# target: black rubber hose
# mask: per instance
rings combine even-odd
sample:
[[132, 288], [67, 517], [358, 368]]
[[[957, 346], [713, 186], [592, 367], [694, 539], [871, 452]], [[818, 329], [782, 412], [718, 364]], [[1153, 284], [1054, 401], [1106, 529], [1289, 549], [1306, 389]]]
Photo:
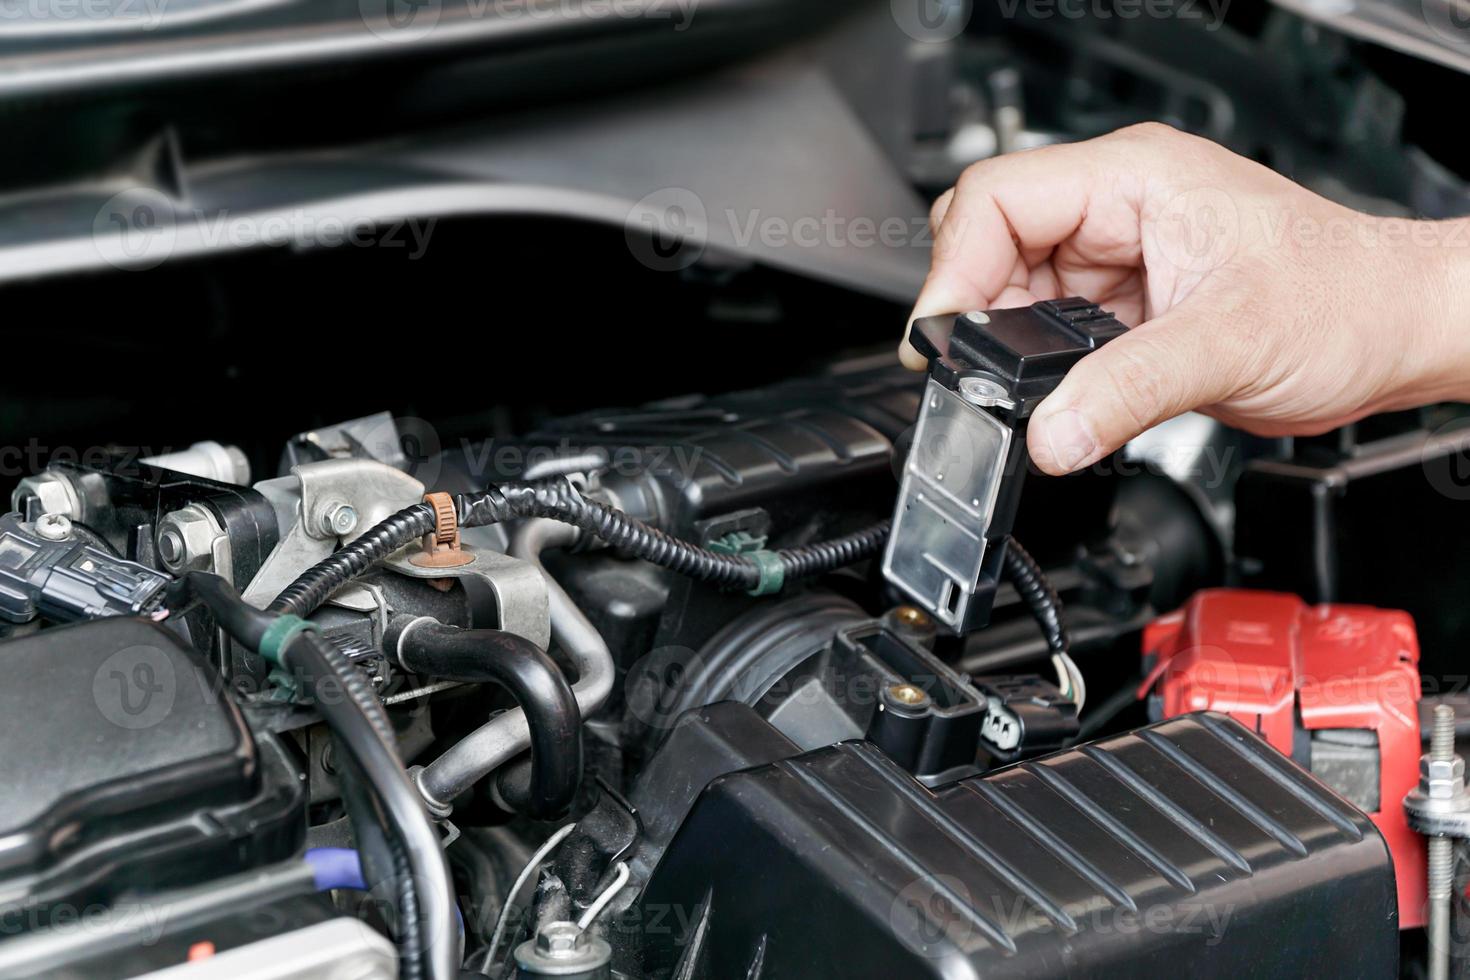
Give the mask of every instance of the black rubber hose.
[[399, 635], [395, 645], [400, 664], [408, 670], [433, 677], [476, 683], [495, 683], [507, 689], [524, 712], [531, 737], [532, 766], [527, 814], [538, 819], [552, 819], [564, 813], [575, 799], [582, 771], [581, 715], [570, 685], [557, 664], [535, 644], [517, 635], [494, 629], [463, 629], [431, 621], [411, 621]]
[[1040, 566], [1013, 536], [1007, 540], [1004, 564], [1005, 573], [1041, 627], [1050, 653], [1054, 655], [1068, 653], [1070, 638], [1066, 627], [1061, 600], [1046, 578]]
[[354, 841], [361, 857], [364, 878], [372, 892], [378, 892], [381, 883], [387, 883], [395, 902], [392, 924], [397, 941], [400, 980], [425, 980], [425, 953], [421, 944], [423, 939], [411, 863], [397, 835], [385, 832], [389, 821], [370, 791], [369, 782], [342, 740], [333, 735], [339, 753], [342, 797], [351, 823]]
[[[762, 579], [761, 566], [748, 556], [719, 554], [665, 533], [611, 506], [583, 497], [567, 478], [493, 487], [480, 493], [458, 495], [454, 498], [459, 523], [466, 527], [483, 526], [522, 518], [545, 517], [576, 526], [613, 547], [696, 580], [722, 588], [756, 589]], [[320, 606], [332, 593], [393, 552], [433, 529], [435, 512], [426, 504], [415, 504], [396, 513], [299, 576], [268, 607], [271, 611], [306, 616]], [[886, 541], [890, 522], [884, 521], [831, 541], [775, 552], [785, 582], [819, 575], [875, 555]]]
[[392, 828], [405, 863], [397, 872], [400, 900], [400, 934], [415, 934], [410, 943], [399, 946], [415, 956], [422, 949], [422, 976], [434, 980], [451, 980], [458, 972], [458, 932], [454, 915], [455, 895], [438, 836], [423, 808], [422, 801], [399, 761], [390, 730], [387, 737], [358, 700], [360, 691], [350, 675], [362, 676], [326, 639], [311, 630], [297, 634], [282, 651], [281, 660], [304, 684], [314, 706], [343, 745], [381, 808], [384, 826]]
[[[244, 602], [235, 588], [225, 578], [209, 573], [191, 570], [180, 582], [188, 596], [201, 602], [210, 610], [219, 626], [252, 652], [258, 650], [266, 630], [278, 619], [275, 615], [255, 608]], [[178, 609], [180, 604], [177, 599], [171, 599], [171, 608]]]
[[[401, 921], [399, 947], [408, 972], [426, 980], [452, 980], [458, 973], [458, 931], [454, 916], [455, 894], [437, 834], [398, 757], [393, 729], [366, 679], [328, 640], [312, 630], [296, 633], [279, 654], [282, 666], [292, 671], [304, 685], [314, 706], [346, 751], [346, 755], [380, 813], [383, 836], [395, 840], [393, 846], [402, 855], [403, 867], [395, 870]], [[238, 641], [257, 653], [265, 633], [280, 617], [248, 606], [228, 582], [207, 573], [192, 573], [184, 579], [193, 596], [209, 608], [220, 625]]]

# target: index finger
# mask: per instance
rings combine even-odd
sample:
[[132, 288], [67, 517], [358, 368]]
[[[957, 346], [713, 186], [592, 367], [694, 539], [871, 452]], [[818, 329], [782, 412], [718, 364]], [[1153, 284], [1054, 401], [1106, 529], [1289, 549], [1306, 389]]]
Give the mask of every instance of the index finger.
[[[1009, 286], [1015, 285], [1019, 266], [1022, 271], [1045, 259], [1056, 246], [1079, 234], [1092, 219], [1110, 226], [1098, 243], [1107, 247], [1109, 264], [1140, 257], [1136, 182], [1111, 160], [1097, 140], [1014, 153], [976, 164], [965, 171], [938, 220], [929, 273], [910, 318], [993, 307]], [[901, 352], [907, 364], [919, 356], [904, 342]]]

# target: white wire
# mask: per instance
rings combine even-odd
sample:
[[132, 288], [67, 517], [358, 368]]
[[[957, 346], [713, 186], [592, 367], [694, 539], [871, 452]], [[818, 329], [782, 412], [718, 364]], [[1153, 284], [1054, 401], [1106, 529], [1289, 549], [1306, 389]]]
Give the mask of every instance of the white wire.
[[578, 927], [584, 930], [594, 923], [604, 909], [627, 883], [630, 877], [630, 870], [625, 862], [620, 861], [616, 866], [616, 874], [614, 880], [593, 902], [583, 913], [577, 922]]
[[1069, 654], [1062, 654], [1072, 680], [1070, 685], [1073, 699], [1079, 717], [1086, 700], [1086, 683], [1081, 671]]
[[514, 899], [531, 875], [554, 849], [575, 829], [576, 824], [572, 823], [561, 828], [555, 832], [535, 851], [506, 894], [489, 946], [489, 952], [486, 965], [494, 962], [495, 953], [498, 948], [509, 920], [509, 916], [514, 904]]
[[1073, 697], [1074, 676], [1062, 654], [1053, 654], [1051, 660], [1053, 667], [1056, 672], [1062, 695], [1069, 698]]

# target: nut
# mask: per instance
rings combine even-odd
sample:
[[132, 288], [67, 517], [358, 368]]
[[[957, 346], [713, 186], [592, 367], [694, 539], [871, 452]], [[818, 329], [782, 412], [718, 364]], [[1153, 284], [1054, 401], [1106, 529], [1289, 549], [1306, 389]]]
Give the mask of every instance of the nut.
[[1421, 778], [1421, 789], [1430, 799], [1452, 799], [1464, 793], [1465, 789], [1464, 776], [1464, 760], [1458, 757], [1451, 760], [1436, 761], [1425, 755], [1420, 760]]
[[45, 472], [21, 479], [12, 494], [12, 510], [26, 514], [25, 500], [30, 496], [37, 499], [36, 514], [61, 514], [73, 520], [80, 519], [80, 502], [75, 490], [68, 479], [56, 473]]
[[174, 572], [191, 571], [207, 571], [216, 569], [218, 546], [227, 544], [228, 539], [211, 514], [198, 504], [192, 504], [168, 514], [161, 520], [157, 540], [158, 554], [165, 567]]
[[562, 958], [578, 956], [588, 947], [588, 938], [586, 932], [574, 923], [567, 921], [557, 921], [546, 924], [538, 931], [535, 940], [537, 952], [544, 957], [553, 958]]

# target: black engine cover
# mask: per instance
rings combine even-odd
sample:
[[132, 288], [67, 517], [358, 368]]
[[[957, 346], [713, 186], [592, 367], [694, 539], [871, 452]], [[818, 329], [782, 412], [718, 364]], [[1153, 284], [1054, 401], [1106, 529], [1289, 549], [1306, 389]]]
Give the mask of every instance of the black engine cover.
[[11, 932], [50, 924], [49, 908], [108, 902], [124, 892], [143, 892], [205, 880], [292, 856], [305, 836], [305, 797], [293, 762], [276, 741], [254, 738], [216, 673], [168, 630], [141, 618], [112, 618], [45, 630], [0, 647], [0, 714], [6, 735], [5, 751], [0, 754], [0, 909]]
[[1300, 976], [1383, 977], [1396, 975], [1398, 950], [1396, 894], [1389, 852], [1370, 820], [1232, 720], [1216, 715], [1190, 715], [930, 792], [868, 743], [849, 742], [717, 778], [709, 785], [663, 855], [636, 909], [646, 941], [642, 975], [781, 978], [934, 977]]

